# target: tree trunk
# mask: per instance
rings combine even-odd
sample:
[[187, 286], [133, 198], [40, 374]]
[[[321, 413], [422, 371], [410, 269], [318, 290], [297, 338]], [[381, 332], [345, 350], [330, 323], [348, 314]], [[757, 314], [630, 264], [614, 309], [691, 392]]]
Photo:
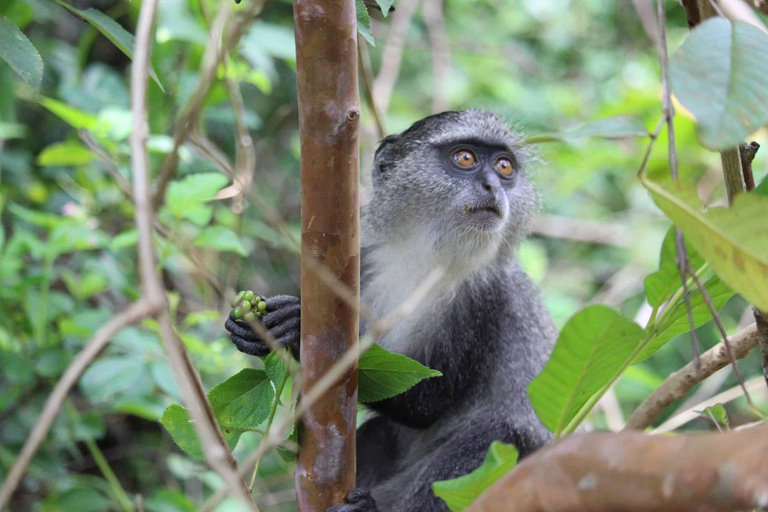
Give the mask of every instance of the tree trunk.
[[[294, 0], [301, 151], [302, 214], [301, 321], [301, 358], [305, 394], [358, 340], [359, 262], [358, 133], [359, 115], [355, 3], [351, 0]], [[296, 472], [297, 512], [324, 512], [327, 507], [343, 503], [346, 495], [355, 485], [355, 440], [357, 397], [357, 370], [353, 367], [308, 410], [299, 427], [299, 452]], [[349, 290], [354, 300], [342, 299], [332, 284], [333, 279]]]

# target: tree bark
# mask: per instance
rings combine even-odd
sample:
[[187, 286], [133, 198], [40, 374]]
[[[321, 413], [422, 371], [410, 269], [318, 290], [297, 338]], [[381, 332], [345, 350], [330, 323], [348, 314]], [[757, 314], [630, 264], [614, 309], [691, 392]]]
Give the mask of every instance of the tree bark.
[[[297, 72], [301, 145], [302, 220], [301, 317], [301, 358], [304, 380], [302, 393], [306, 393], [358, 340], [359, 266], [358, 130], [359, 114], [355, 3], [351, 0], [294, 0], [294, 17], [297, 53]], [[299, 427], [299, 452], [296, 472], [297, 512], [324, 512], [328, 506], [341, 504], [355, 485], [355, 440], [357, 397], [357, 367], [346, 373], [308, 410]], [[327, 283], [330, 276], [353, 291], [354, 301], [344, 300]]]

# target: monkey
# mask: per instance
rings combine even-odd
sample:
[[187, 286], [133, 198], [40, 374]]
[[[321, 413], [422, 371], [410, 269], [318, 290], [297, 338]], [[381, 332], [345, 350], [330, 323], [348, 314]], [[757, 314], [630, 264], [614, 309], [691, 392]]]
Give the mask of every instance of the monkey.
[[[521, 459], [552, 440], [552, 433], [541, 424], [528, 399], [526, 386], [541, 371], [550, 354], [557, 332], [541, 301], [540, 292], [516, 260], [516, 249], [528, 233], [540, 200], [527, 172], [537, 156], [518, 134], [495, 115], [482, 110], [447, 111], [424, 118], [401, 133], [384, 138], [376, 149], [372, 171], [372, 197], [361, 213], [361, 301], [379, 318], [383, 318], [411, 295], [422, 280], [436, 267], [444, 269], [443, 277], [417, 309], [376, 341], [384, 348], [405, 355], [441, 372], [442, 376], [423, 380], [402, 394], [369, 405], [375, 415], [357, 428], [357, 489], [349, 493], [345, 504], [328, 508], [326, 512], [448, 512], [446, 504], [433, 493], [432, 483], [468, 474], [481, 465], [493, 440], [515, 444]], [[266, 299], [268, 313], [260, 320], [277, 342], [299, 356], [300, 298], [281, 295]], [[244, 323], [230, 316], [225, 326], [238, 350], [261, 357], [270, 351], [266, 344]], [[367, 328], [361, 320], [361, 334]]]

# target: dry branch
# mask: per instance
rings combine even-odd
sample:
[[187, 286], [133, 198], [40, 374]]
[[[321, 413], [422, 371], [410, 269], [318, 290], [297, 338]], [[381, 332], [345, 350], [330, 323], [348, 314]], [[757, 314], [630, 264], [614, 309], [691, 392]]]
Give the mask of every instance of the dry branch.
[[764, 461], [768, 448], [768, 424], [737, 432], [676, 436], [652, 436], [636, 433], [599, 433], [570, 436], [528, 457], [496, 483], [468, 508], [466, 512], [678, 512], [727, 512], [768, 507], [768, 465]]
[[[626, 430], [641, 430], [650, 426], [654, 420], [662, 414], [665, 408], [675, 401], [681, 399], [697, 384], [729, 364], [730, 360], [725, 343], [721, 342], [705, 352], [700, 356], [701, 370], [697, 375], [696, 367], [694, 362], [689, 363], [679, 370], [673, 373], [640, 404], [627, 421]], [[757, 343], [757, 332], [754, 323], [729, 338], [736, 359], [740, 359], [746, 356]]]
[[233, 496], [250, 505], [252, 510], [257, 510], [245, 484], [238, 474], [236, 462], [224, 439], [199, 377], [191, 362], [183, 344], [176, 334], [168, 314], [166, 294], [157, 270], [152, 234], [154, 223], [148, 179], [149, 157], [146, 145], [148, 137], [147, 114], [147, 66], [149, 59], [157, 0], [146, 0], [142, 3], [137, 24], [135, 54], [131, 69], [131, 108], [133, 115], [132, 135], [130, 141], [136, 228], [138, 232], [139, 272], [144, 295], [157, 313], [161, 336], [176, 380], [180, 388], [200, 441], [206, 461], [219, 473]]

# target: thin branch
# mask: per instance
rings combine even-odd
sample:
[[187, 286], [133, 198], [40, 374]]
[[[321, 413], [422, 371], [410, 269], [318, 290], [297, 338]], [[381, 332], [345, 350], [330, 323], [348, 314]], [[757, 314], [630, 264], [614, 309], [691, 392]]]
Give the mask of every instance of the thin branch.
[[152, 305], [147, 299], [140, 299], [101, 327], [87, 343], [69, 365], [56, 384], [47, 399], [41, 413], [27, 439], [20, 453], [16, 459], [0, 489], [0, 510], [4, 510], [8, 506], [11, 496], [19, 484], [27, 468], [46, 437], [69, 391], [74, 385], [91, 362], [101, 353], [113, 336], [125, 327], [134, 323], [147, 316], [153, 311]]
[[405, 44], [412, 19], [420, 0], [402, 0], [397, 4], [397, 8], [392, 15], [389, 34], [382, 53], [380, 70], [372, 86], [374, 100], [381, 115], [386, 116], [394, 86], [399, 75]]
[[675, 430], [700, 417], [703, 410], [717, 404], [724, 404], [734, 400], [744, 395], [744, 389], [751, 392], [765, 391], [764, 380], [758, 377], [746, 382], [744, 388], [740, 385], [732, 387], [705, 400], [696, 403], [671, 417], [659, 426], [651, 431], [650, 433], [654, 435], [667, 434]]
[[633, 240], [631, 231], [626, 224], [615, 222], [595, 221], [587, 219], [576, 219], [563, 216], [545, 215], [539, 217], [533, 222], [532, 234], [546, 237], [563, 239], [578, 242], [607, 245], [622, 248], [631, 248]]
[[758, 343], [761, 355], [761, 357], [763, 372], [767, 385], [768, 383], [768, 315], [760, 311], [756, 308], [753, 308], [754, 317], [756, 322], [757, 330]]
[[657, 50], [658, 52], [659, 40], [657, 18], [653, 8], [653, 4], [651, 0], [631, 0], [640, 19], [644, 30], [649, 39]]
[[363, 95], [370, 108], [373, 115], [377, 131], [377, 136], [379, 140], [383, 139], [387, 134], [382, 114], [380, 112], [377, 104], [374, 100], [372, 88], [373, 84], [373, 71], [366, 40], [358, 37], [358, 51], [359, 67], [362, 80], [362, 87]]
[[569, 436], [529, 456], [489, 488], [465, 512], [532, 512], [547, 511], [568, 512], [599, 511], [644, 512], [730, 512], [768, 507], [768, 465], [764, 460], [768, 445], [768, 424], [736, 432], [672, 436], [650, 436], [639, 433], [597, 433]]
[[696, 334], [696, 328], [691, 305], [686, 273], [694, 274], [690, 269], [690, 264], [682, 232], [676, 225], [675, 228], [676, 264], [679, 271], [680, 279], [682, 283], [684, 300], [689, 324], [689, 332], [692, 349], [692, 355], [695, 367], [699, 372], [701, 367], [700, 356]]
[[751, 141], [753, 142], [741, 144], [739, 147], [739, 152], [746, 191], [750, 191], [755, 188], [755, 184], [752, 166], [753, 161], [760, 147], [760, 145], [755, 141]]
[[[156, 312], [161, 335], [173, 372], [193, 421], [193, 425], [200, 439], [205, 458], [209, 465], [220, 474], [227, 486], [229, 493], [251, 506], [251, 510], [258, 510], [244, 482], [238, 475], [236, 462], [224, 439], [199, 377], [191, 362], [183, 344], [175, 332], [167, 311], [167, 297], [156, 268], [155, 253], [152, 236], [154, 222], [148, 180], [149, 158], [146, 143], [148, 138], [147, 115], [147, 66], [149, 59], [157, 0], [145, 0], [141, 6], [136, 32], [135, 53], [131, 69], [131, 109], [134, 116], [130, 143], [133, 181], [133, 195], [135, 206], [135, 221], [138, 234], [138, 247], [140, 278], [144, 294]], [[225, 3], [224, 10], [229, 9]]]
[[[730, 358], [724, 343], [720, 342], [700, 356], [701, 371], [697, 372], [694, 362], [689, 363], [679, 370], [669, 375], [635, 410], [627, 421], [626, 430], [641, 430], [650, 426], [655, 419], [659, 417], [670, 404], [685, 397], [695, 386], [714, 373], [730, 364]], [[729, 338], [736, 359], [744, 358], [758, 343], [756, 327], [754, 323]]]
[[449, 106], [449, 100], [446, 94], [451, 69], [450, 48], [443, 15], [444, 0], [424, 0], [422, 12], [424, 21], [427, 27], [431, 47], [433, 74], [433, 92], [432, 113], [437, 113], [447, 110]]
[[176, 123], [173, 148], [162, 164], [152, 202], [154, 210], [163, 204], [166, 189], [176, 172], [178, 161], [178, 151], [196, 124], [204, 102], [216, 77], [216, 71], [226, 56], [239, 41], [246, 27], [263, 7], [267, 0], [253, 0], [248, 9], [239, 16], [230, 28], [229, 22], [232, 6], [232, 2], [221, 2], [221, 6], [210, 32], [208, 46], [204, 54], [202, 68], [198, 85], [180, 114]]
[[717, 311], [713, 304], [710, 296], [698, 277], [688, 266], [687, 268], [688, 272], [691, 276], [700, 292], [721, 335], [728, 355], [738, 381], [744, 392], [747, 402], [751, 408], [755, 408], [744, 385], [744, 379], [738, 366], [734, 351], [730, 343]]

